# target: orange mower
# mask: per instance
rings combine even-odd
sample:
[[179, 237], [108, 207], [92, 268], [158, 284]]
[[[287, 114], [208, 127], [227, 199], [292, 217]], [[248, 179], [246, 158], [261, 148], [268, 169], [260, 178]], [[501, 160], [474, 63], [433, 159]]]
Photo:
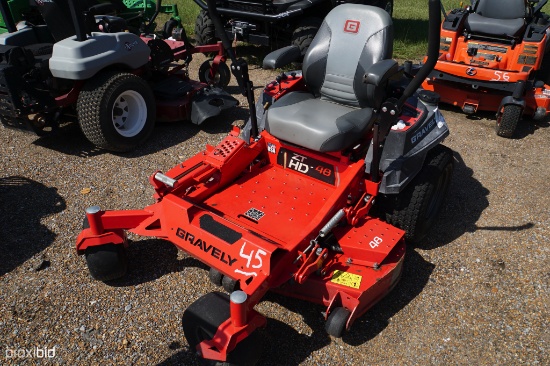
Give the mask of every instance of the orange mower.
[[474, 0], [471, 5], [464, 8], [454, 9], [445, 15], [441, 28], [439, 56], [436, 66], [422, 85], [424, 89], [437, 92], [441, 97], [442, 102], [458, 106], [467, 114], [472, 115], [479, 111], [496, 111], [496, 134], [511, 139], [523, 114], [537, 121], [543, 120], [548, 114], [550, 101], [550, 59], [547, 47], [550, 17], [540, 10], [549, 0]]

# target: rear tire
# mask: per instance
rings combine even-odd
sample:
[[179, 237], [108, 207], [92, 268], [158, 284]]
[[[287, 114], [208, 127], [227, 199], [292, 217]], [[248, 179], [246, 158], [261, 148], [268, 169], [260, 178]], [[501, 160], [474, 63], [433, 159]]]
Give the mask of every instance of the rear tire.
[[211, 18], [206, 10], [200, 10], [195, 23], [195, 38], [200, 46], [201, 45], [215, 44], [219, 40], [216, 36], [215, 27], [213, 22]]
[[291, 39], [291, 44], [299, 47], [302, 57], [304, 56], [306, 52], [314, 38], [322, 23], [322, 19], [314, 17], [310, 17], [304, 19], [300, 21], [297, 27], [293, 32]]
[[156, 110], [156, 102], [152, 91], [148, 84], [141, 78], [132, 74], [112, 71], [110, 72], [103, 72], [86, 82], [79, 95], [77, 103], [77, 113], [81, 128], [87, 139], [99, 147], [108, 150], [122, 152], [131, 150], [146, 140], [152, 132], [155, 124]]
[[[182, 327], [191, 352], [196, 352], [196, 346], [204, 340], [212, 339], [220, 325], [230, 317], [229, 302], [229, 295], [218, 292], [213, 292], [205, 295], [198, 299], [185, 310], [182, 319]], [[255, 331], [237, 345], [228, 355], [226, 362], [220, 362], [199, 357], [199, 360], [202, 365], [213, 366], [242, 366], [255, 365], [261, 356], [263, 345], [260, 337], [257, 331]]]
[[496, 128], [496, 135], [507, 138], [512, 138], [519, 122], [522, 118], [523, 110], [520, 106], [511, 104], [503, 107], [502, 110], [497, 113], [495, 130]]
[[453, 157], [452, 150], [442, 145], [437, 145], [428, 152], [423, 167], [417, 175], [401, 193], [396, 196], [386, 196], [382, 198], [380, 207], [385, 213], [387, 222], [405, 231], [405, 239], [413, 244], [419, 243], [426, 235], [438, 216], [451, 182], [453, 167]]

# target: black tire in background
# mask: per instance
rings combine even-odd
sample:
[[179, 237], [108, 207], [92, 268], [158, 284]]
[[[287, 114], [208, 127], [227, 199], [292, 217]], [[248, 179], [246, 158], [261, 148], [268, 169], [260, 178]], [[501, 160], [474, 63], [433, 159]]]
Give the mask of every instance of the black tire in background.
[[[182, 327], [191, 352], [195, 351], [198, 344], [204, 340], [212, 339], [216, 332], [219, 325], [230, 317], [229, 302], [229, 295], [219, 292], [212, 292], [202, 296], [188, 307], [184, 312], [182, 319]], [[262, 353], [263, 345], [260, 337], [258, 331], [255, 331], [236, 346], [234, 350], [229, 353], [228, 358], [226, 362], [219, 362], [198, 357], [201, 365], [216, 366], [251, 366], [256, 364]]]
[[394, 0], [379, 0], [375, 5], [385, 10], [391, 16], [393, 16]]
[[512, 138], [519, 122], [522, 118], [523, 110], [520, 106], [511, 104], [503, 107], [502, 111], [497, 113], [495, 129], [497, 135], [503, 137], [508, 138]]
[[240, 289], [240, 286], [238, 281], [231, 278], [227, 276], [223, 276], [222, 281], [221, 283], [225, 291], [229, 292], [227, 293], [232, 293], [232, 292]]
[[301, 52], [302, 58], [306, 52], [314, 38], [322, 23], [322, 19], [315, 17], [309, 17], [301, 20], [292, 34], [291, 40], [291, 44], [299, 47]]
[[174, 19], [171, 19], [164, 23], [162, 34], [163, 34], [163, 38], [166, 39], [170, 38], [172, 35], [173, 30], [178, 27], [179, 23], [178, 21]]
[[225, 88], [229, 84], [231, 76], [230, 70], [228, 66], [225, 62], [220, 62], [216, 73], [213, 79], [210, 78], [210, 71], [212, 63], [208, 60], [202, 63], [199, 69], [199, 80], [204, 83], [218, 87]]
[[78, 97], [77, 106], [78, 119], [82, 130], [87, 139], [99, 147], [108, 150], [122, 152], [131, 150], [145, 141], [154, 129], [156, 114], [156, 102], [152, 91], [148, 84], [141, 78], [133, 74], [114, 71], [108, 71], [100, 73], [85, 83]]
[[222, 284], [222, 280], [224, 276], [221, 272], [212, 267], [209, 270], [209, 278], [212, 283], [217, 286], [221, 286]]
[[451, 182], [453, 167], [454, 163], [452, 150], [442, 145], [437, 145], [428, 152], [422, 169], [400, 194], [379, 197], [379, 209], [385, 213], [386, 221], [406, 232], [405, 237], [408, 243], [417, 244], [425, 237], [438, 216]]
[[216, 36], [215, 28], [214, 24], [207, 11], [201, 9], [196, 19], [194, 32], [195, 34], [195, 38], [198, 44], [201, 45], [215, 44], [218, 40]]

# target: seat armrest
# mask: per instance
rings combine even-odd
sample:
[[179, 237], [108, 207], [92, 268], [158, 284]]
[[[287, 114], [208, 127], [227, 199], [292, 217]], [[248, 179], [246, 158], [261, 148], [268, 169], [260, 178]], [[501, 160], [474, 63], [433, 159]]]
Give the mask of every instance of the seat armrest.
[[294, 45], [290, 45], [271, 52], [264, 58], [262, 67], [265, 69], [271, 69], [280, 68], [289, 64], [294, 61], [297, 61], [301, 55], [299, 47]]
[[398, 64], [395, 60], [391, 59], [387, 59], [378, 62], [371, 66], [364, 75], [363, 82], [369, 84], [376, 86], [380, 86], [381, 85], [398, 72]]

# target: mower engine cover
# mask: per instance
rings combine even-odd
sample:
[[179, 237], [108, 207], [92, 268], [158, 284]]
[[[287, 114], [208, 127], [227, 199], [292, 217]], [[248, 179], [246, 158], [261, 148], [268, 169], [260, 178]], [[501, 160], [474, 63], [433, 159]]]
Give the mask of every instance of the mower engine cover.
[[53, 53], [49, 63], [51, 73], [55, 77], [73, 80], [85, 80], [90, 78], [98, 72], [112, 65], [123, 65], [131, 69], [136, 69], [144, 65], [149, 61], [150, 49], [137, 35], [125, 32], [113, 33], [105, 33], [93, 32], [89, 38], [81, 42], [77, 41], [77, 37], [73, 36], [56, 43], [53, 48]]

